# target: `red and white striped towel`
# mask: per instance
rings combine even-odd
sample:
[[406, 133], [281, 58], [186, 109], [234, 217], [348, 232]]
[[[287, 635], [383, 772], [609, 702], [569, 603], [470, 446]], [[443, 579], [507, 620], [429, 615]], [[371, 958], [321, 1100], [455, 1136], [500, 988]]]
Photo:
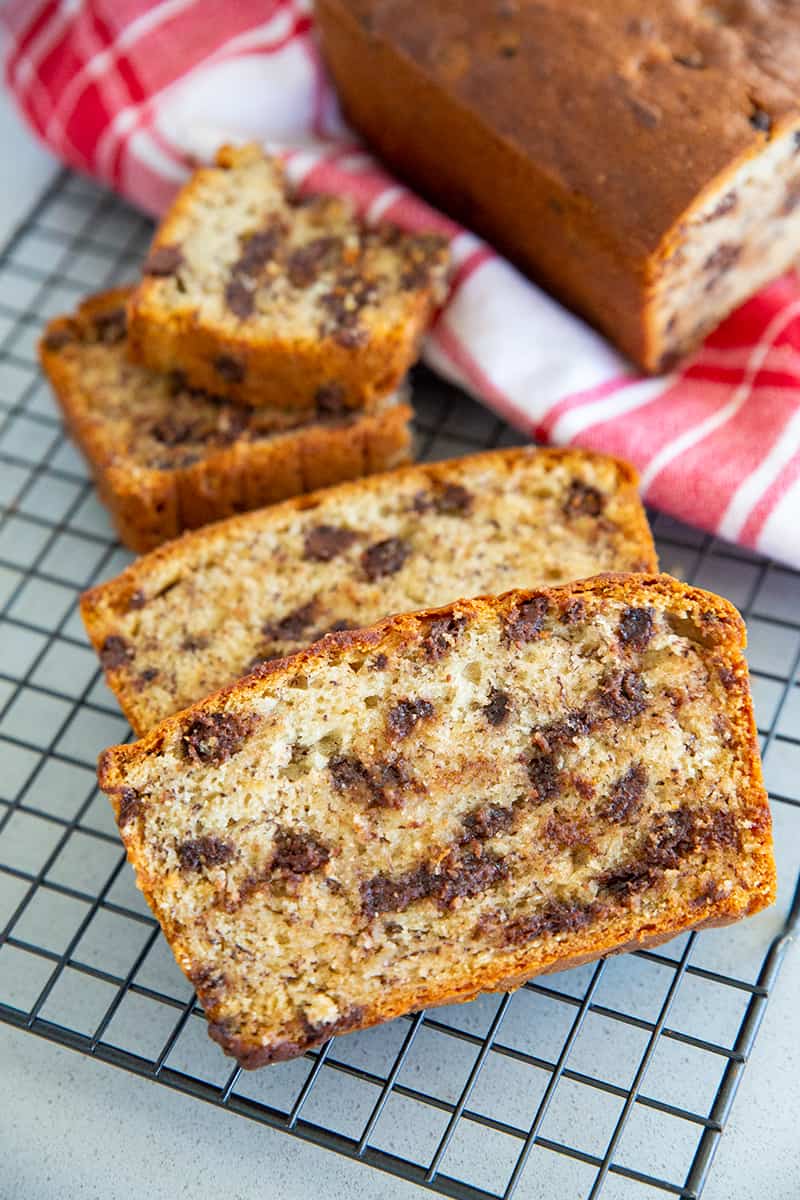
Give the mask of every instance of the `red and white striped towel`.
[[286, 159], [291, 177], [300, 188], [347, 194], [370, 219], [387, 218], [409, 228], [437, 228], [450, 236], [457, 269], [451, 293], [427, 341], [425, 359], [525, 432], [545, 440], [591, 447], [631, 459], [641, 471], [646, 499], [679, 518], [800, 567], [800, 280], [792, 273], [773, 283], [731, 316], [682, 370], [670, 376], [643, 379], [601, 338], [470, 233], [434, 211], [387, 174], [363, 151], [341, 121], [333, 90], [317, 55], [310, 0], [160, 0], [11, 0], [2, 13], [12, 36], [6, 77], [27, 119], [40, 136], [71, 165], [98, 177], [153, 214], [162, 211], [194, 161], [207, 160], [221, 142], [257, 139]]

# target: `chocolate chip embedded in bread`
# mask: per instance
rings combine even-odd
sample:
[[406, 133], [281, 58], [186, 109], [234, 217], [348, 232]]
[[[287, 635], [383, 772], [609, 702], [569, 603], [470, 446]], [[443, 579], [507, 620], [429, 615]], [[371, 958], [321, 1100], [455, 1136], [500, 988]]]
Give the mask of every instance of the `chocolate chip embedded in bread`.
[[546, 596], [535, 596], [531, 600], [522, 602], [506, 615], [504, 621], [504, 629], [506, 638], [510, 643], [520, 644], [532, 641], [538, 637], [542, 630], [549, 606]]
[[223, 354], [217, 356], [213, 362], [214, 368], [221, 378], [230, 383], [240, 383], [245, 379], [246, 373], [245, 366], [241, 361], [230, 355]]
[[461, 818], [466, 840], [487, 840], [511, 828], [514, 821], [514, 812], [512, 808], [486, 803], [476, 807]]
[[450, 617], [438, 618], [432, 621], [422, 642], [427, 658], [431, 661], [436, 661], [451, 650], [464, 626], [465, 620], [461, 617], [452, 616]]
[[224, 762], [241, 750], [257, 719], [255, 714], [242, 715], [237, 713], [214, 712], [199, 714], [187, 727], [181, 738], [185, 757], [192, 762], [217, 765]]
[[266, 623], [262, 628], [263, 635], [279, 640], [290, 640], [295, 641], [301, 639], [313, 622], [317, 606], [313, 600], [304, 605], [300, 606], [275, 623]]
[[118, 823], [121, 829], [137, 816], [141, 807], [141, 796], [139, 792], [130, 786], [124, 786], [118, 792], [118, 809], [117, 816]]
[[411, 552], [409, 545], [402, 539], [398, 537], [392, 537], [376, 543], [366, 549], [361, 556], [361, 564], [367, 577], [371, 582], [388, 575], [395, 574], [401, 569]]
[[141, 589], [135, 589], [130, 595], [127, 602], [128, 611], [135, 611], [144, 607], [147, 602], [147, 599], [144, 593]]
[[519, 918], [501, 926], [503, 943], [509, 946], [520, 946], [544, 934], [553, 934], [565, 932], [572, 933], [588, 926], [599, 912], [601, 906], [596, 904], [583, 905], [562, 903], [558, 901], [550, 901], [537, 912], [526, 917]]
[[335, 236], [321, 236], [297, 248], [290, 254], [287, 265], [287, 273], [291, 284], [297, 288], [307, 287], [314, 283], [324, 269], [330, 266], [341, 257], [343, 246], [342, 238]]
[[60, 350], [70, 343], [76, 340], [74, 333], [67, 328], [63, 327], [54, 329], [46, 333], [43, 339], [43, 344], [46, 350], [55, 352]]
[[184, 841], [177, 846], [176, 852], [181, 868], [185, 871], [198, 871], [204, 868], [211, 868], [223, 865], [229, 862], [235, 856], [235, 846], [230, 842], [216, 836], [204, 836]]
[[627, 722], [644, 712], [647, 705], [646, 687], [643, 678], [634, 670], [623, 672], [616, 672], [605, 680], [598, 693], [599, 702], [613, 718], [622, 722]]
[[357, 539], [357, 533], [342, 526], [320, 525], [309, 530], [305, 537], [303, 557], [310, 561], [329, 562], [348, 549]]
[[647, 783], [647, 772], [640, 763], [632, 765], [614, 784], [606, 801], [598, 810], [598, 816], [615, 823], [623, 822], [636, 813], [640, 807]]
[[310, 833], [294, 829], [280, 829], [275, 837], [275, 850], [271, 863], [272, 869], [287, 875], [302, 876], [317, 870], [330, 860], [330, 849]]
[[538, 753], [529, 759], [527, 769], [529, 779], [532, 785], [533, 799], [541, 803], [558, 793], [561, 787], [561, 775], [553, 755], [545, 753]]
[[618, 632], [620, 642], [624, 647], [643, 653], [652, 638], [654, 625], [652, 609], [640, 607], [629, 607], [624, 609], [619, 623]]
[[427, 700], [420, 698], [414, 699], [403, 699], [390, 709], [387, 716], [387, 724], [390, 735], [400, 739], [406, 738], [419, 721], [430, 718], [434, 712], [434, 706]]
[[105, 670], [114, 670], [133, 660], [135, 653], [134, 648], [123, 638], [117, 635], [109, 635], [103, 643], [100, 653], [101, 664]]
[[582, 515], [599, 516], [603, 511], [605, 504], [605, 496], [596, 488], [575, 478], [571, 483], [564, 503], [563, 510], [567, 516]]
[[510, 698], [507, 693], [492, 686], [489, 695], [489, 700], [482, 710], [489, 724], [495, 727], [503, 725], [507, 718], [509, 710]]
[[175, 274], [184, 261], [184, 255], [179, 245], [163, 245], [152, 249], [145, 261], [142, 268], [142, 274], [158, 277], [167, 277]]
[[243, 320], [251, 316], [255, 309], [255, 286], [237, 277], [228, 282], [225, 288], [225, 300], [228, 307], [233, 314]]

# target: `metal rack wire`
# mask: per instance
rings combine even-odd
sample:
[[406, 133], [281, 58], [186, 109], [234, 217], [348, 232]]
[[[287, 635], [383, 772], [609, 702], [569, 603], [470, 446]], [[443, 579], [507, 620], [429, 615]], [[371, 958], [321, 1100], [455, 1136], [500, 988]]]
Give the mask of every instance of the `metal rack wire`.
[[[748, 618], [757, 716], [776, 823], [781, 894], [777, 908], [733, 929], [684, 936], [658, 951], [641, 952], [531, 983], [517, 993], [426, 1013], [332, 1042], [303, 1059], [242, 1075], [205, 1037], [203, 1015], [134, 886], [106, 802], [95, 790], [94, 763], [98, 750], [129, 735], [88, 646], [75, 610], [80, 590], [118, 571], [130, 557], [117, 545], [81, 461], [68, 443], [34, 359], [42, 319], [73, 306], [82, 294], [133, 276], [150, 230], [145, 221], [108, 194], [65, 172], [58, 177], [0, 256], [0, 655], [0, 1020], [462, 1200], [535, 1196], [640, 1197], [665, 1193], [689, 1199], [700, 1195], [800, 909], [793, 887], [800, 855], [800, 576], [658, 516], [653, 519], [664, 569], [729, 595]], [[422, 457], [434, 458], [518, 440], [495, 416], [422, 371], [414, 389]]]

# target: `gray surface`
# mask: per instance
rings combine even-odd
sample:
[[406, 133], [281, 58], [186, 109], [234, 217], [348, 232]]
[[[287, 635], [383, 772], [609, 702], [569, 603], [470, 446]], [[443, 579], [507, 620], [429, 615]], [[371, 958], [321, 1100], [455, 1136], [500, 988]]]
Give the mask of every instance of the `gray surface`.
[[[224, 1189], [227, 1196], [410, 1196], [416, 1188], [0, 1025], [3, 1101], [0, 1105], [0, 1197], [127, 1196], [133, 1187], [157, 1198]], [[0, 468], [0, 501], [19, 498], [18, 511], [0, 527], [0, 559], [23, 570], [36, 560], [41, 574], [27, 582], [9, 611], [32, 627], [0, 625], [0, 712], [35, 655], [41, 656], [29, 683], [3, 711], [0, 732], [23, 739], [28, 748], [1, 743], [0, 796], [13, 797], [43, 747], [52, 741], [61, 758], [46, 765], [24, 802], [69, 821], [87, 794], [94, 752], [127, 732], [112, 699], [95, 677], [95, 667], [74, 614], [75, 595], [88, 579], [116, 571], [126, 556], [115, 550], [105, 515], [88, 491], [82, 465], [51, 423], [52, 405], [43, 386], [27, 392], [31, 341], [14, 347], [22, 366], [0, 378], [0, 412], [24, 393], [24, 406], [1, 426], [0, 447], [19, 462]], [[800, 983], [800, 954], [791, 952], [704, 1197], [792, 1197], [798, 1192], [798, 1041], [793, 1013]], [[661, 520], [663, 566], [752, 606], [751, 659], [760, 727], [768, 729], [800, 637], [800, 631], [770, 624], [771, 617], [797, 618], [800, 596], [797, 577], [721, 548], [698, 558], [702, 538]], [[782, 893], [778, 908], [734, 929], [702, 934], [690, 961], [751, 981], [784, 911], [798, 865], [798, 809], [778, 803], [775, 813]], [[502, 1041], [554, 1060], [574, 1011], [557, 993], [581, 994], [592, 968], [554, 978], [545, 990], [517, 994], [502, 1021]], [[92, 891], [109, 882], [109, 896], [135, 913], [143, 908], [113, 842], [75, 831], [46, 873], [54, 882]], [[724, 1061], [662, 1039], [643, 1087], [645, 1095], [707, 1112]], [[679, 1177], [696, 1141], [697, 1129], [637, 1106], [616, 1159], [670, 1177]], [[641, 1032], [591, 1014], [570, 1055], [570, 1068], [628, 1087], [646, 1039]], [[621, 1102], [563, 1080], [542, 1130], [548, 1136], [602, 1154]], [[747, 994], [686, 977], [667, 1022], [675, 1030], [731, 1046]], [[452, 453], [499, 436], [499, 423], [474, 404], [450, 404], [450, 394], [427, 384], [418, 394], [431, 456]], [[475, 1057], [469, 1045], [423, 1027], [401, 1078], [448, 1102], [457, 1098]], [[547, 1080], [544, 1072], [514, 1069], [492, 1055], [470, 1099], [471, 1108], [526, 1126]], [[608, 963], [597, 994], [604, 1004], [653, 1019], [673, 972], [629, 957]], [[134, 920], [99, 912], [81, 938], [74, 957], [124, 977], [151, 934]], [[467, 1124], [451, 1146], [444, 1167], [487, 1187], [501, 1186], [510, 1160], [509, 1140]], [[304, 1114], [346, 1132], [359, 1132], [376, 1094], [326, 1067]], [[170, 1031], [175, 1012], [128, 997], [102, 1035], [106, 1041], [154, 1056]], [[26, 910], [14, 934], [60, 952], [86, 912], [78, 903], [44, 890]], [[70, 973], [61, 979], [43, 1009], [47, 1017], [92, 1033], [115, 992]], [[594, 1172], [573, 1161], [536, 1148], [518, 1193], [520, 1197], [584, 1196]], [[376, 1143], [408, 1154], [434, 1150], [443, 1115], [398, 1103], [380, 1119]], [[0, 838], [0, 858], [37, 872], [60, 835], [60, 827], [19, 811]], [[408, 1026], [401, 1023], [336, 1042], [337, 1059], [384, 1072]], [[230, 1069], [192, 1017], [167, 1062], [222, 1083]], [[25, 1006], [48, 977], [40, 959], [0, 953], [0, 998]], [[239, 1087], [288, 1109], [308, 1066], [307, 1061], [242, 1077]], [[67, 264], [77, 286], [49, 288], [41, 306], [49, 312], [71, 302], [81, 286], [99, 286], [109, 275], [108, 256], [81, 253]], [[767, 778], [776, 792], [798, 797], [798, 746], [778, 737], [767, 755]], [[136, 977], [184, 1000], [189, 991], [157, 938]], [[104, 207], [89, 222], [94, 234], [119, 246], [137, 235], [138, 222], [124, 211]], [[489, 998], [438, 1015], [450, 1027], [484, 1033], [501, 1000]], [[54, 266], [49, 244], [31, 236], [14, 256], [21, 268], [48, 271]], [[54, 218], [68, 227], [89, 211], [85, 185], [75, 183], [76, 203], [60, 205]], [[104, 800], [93, 800], [80, 824], [103, 835], [114, 832]], [[800, 692], [794, 687], [777, 729], [782, 736], [800, 732]], [[630, 1199], [660, 1194], [612, 1177], [602, 1196]], [[17, 902], [20, 888], [0, 873], [0, 910]], [[13, 269], [0, 286], [26, 288], [31, 278]], [[0, 572], [0, 593], [20, 580], [8, 564]], [[664, 951], [675, 959], [686, 945], [683, 938]], [[66, 526], [53, 534], [47, 525], [64, 514]], [[92, 706], [73, 706], [85, 691]], [[66, 635], [46, 640], [53, 626]], [[19, 212], [21, 181], [13, 196]]]

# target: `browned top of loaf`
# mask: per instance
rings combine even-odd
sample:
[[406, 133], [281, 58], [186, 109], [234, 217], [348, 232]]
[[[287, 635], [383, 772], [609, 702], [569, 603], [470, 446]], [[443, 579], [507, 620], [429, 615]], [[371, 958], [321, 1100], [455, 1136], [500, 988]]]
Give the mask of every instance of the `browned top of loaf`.
[[484, 122], [533, 161], [566, 192], [579, 196], [611, 243], [624, 239], [628, 257], [651, 253], [702, 190], [740, 158], [758, 153], [780, 126], [800, 117], [800, 22], [796, 4], [782, 0], [654, 0], [504, 0], [441, 0], [435, 4], [420, 4], [415, 0], [324, 0], [328, 14], [356, 18], [371, 38], [389, 43]]
[[[127, 354], [126, 305], [133, 289], [123, 286], [85, 299], [75, 313], [50, 320], [39, 345], [43, 367], [58, 393], [68, 417], [81, 434], [96, 464], [132, 470], [171, 471], [203, 461], [208, 463], [233, 447], [279, 437], [313, 425], [331, 428], [353, 423], [354, 415], [333, 410], [324, 402], [314, 411], [246, 407], [188, 385], [179, 371], [162, 374], [130, 361]], [[396, 399], [396, 395], [379, 404], [379, 408]]]

